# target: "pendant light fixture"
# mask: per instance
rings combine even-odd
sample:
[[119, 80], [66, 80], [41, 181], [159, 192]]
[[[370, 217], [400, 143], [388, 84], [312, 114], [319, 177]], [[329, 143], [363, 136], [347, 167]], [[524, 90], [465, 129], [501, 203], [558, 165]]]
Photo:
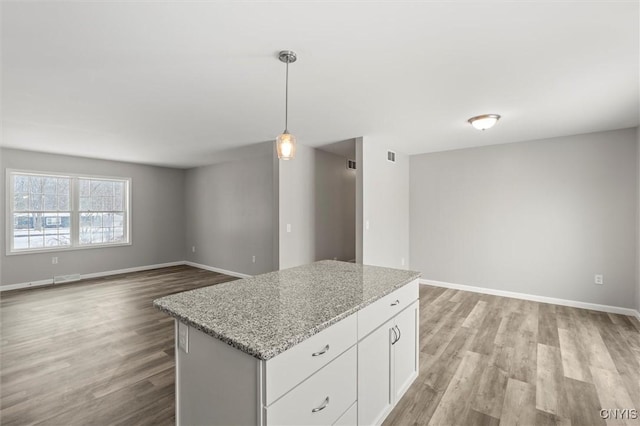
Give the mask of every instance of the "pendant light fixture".
[[479, 130], [485, 130], [490, 128], [494, 126], [501, 117], [500, 115], [496, 114], [485, 114], [470, 118], [468, 121], [473, 127]]
[[277, 137], [276, 144], [278, 158], [282, 160], [289, 160], [295, 158], [296, 146], [296, 140], [295, 136], [290, 134], [288, 130], [288, 72], [289, 64], [294, 62], [297, 60], [297, 56], [295, 52], [287, 50], [279, 51], [279, 61], [286, 63], [286, 78], [285, 101], [285, 127], [284, 132]]

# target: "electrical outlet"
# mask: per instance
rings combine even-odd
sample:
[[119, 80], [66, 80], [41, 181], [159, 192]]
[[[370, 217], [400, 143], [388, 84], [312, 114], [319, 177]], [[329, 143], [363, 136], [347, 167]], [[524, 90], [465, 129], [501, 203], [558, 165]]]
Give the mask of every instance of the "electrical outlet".
[[401, 265], [404, 266], [405, 266], [405, 258], [401, 258]]
[[252, 263], [255, 263], [256, 261], [256, 257], [254, 254], [252, 257]]
[[369, 222], [367, 219], [365, 222], [365, 229], [368, 230], [369, 230], [370, 226]]
[[291, 224], [287, 224], [286, 227], [286, 232], [289, 233], [291, 232]]
[[52, 257], [51, 260], [52, 264], [58, 264], [58, 257]]
[[195, 253], [196, 251], [196, 246], [192, 246], [192, 252]]
[[186, 353], [190, 352], [189, 351], [189, 326], [181, 322], [178, 322], [178, 348]]
[[594, 275], [594, 284], [601, 285], [605, 284], [604, 283], [603, 275], [601, 274], [598, 274]]

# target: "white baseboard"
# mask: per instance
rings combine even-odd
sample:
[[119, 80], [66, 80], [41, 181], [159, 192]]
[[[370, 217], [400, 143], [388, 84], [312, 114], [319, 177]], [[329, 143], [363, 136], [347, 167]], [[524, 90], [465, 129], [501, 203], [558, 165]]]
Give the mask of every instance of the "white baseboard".
[[81, 274], [81, 279], [85, 279], [96, 278], [114, 275], [128, 273], [137, 272], [168, 267], [184, 265], [186, 263], [183, 261], [175, 261], [166, 263], [142, 266], [101, 272], [85, 274]]
[[634, 309], [576, 301], [528, 294], [473, 286], [425, 279], [420, 279], [421, 284], [466, 291], [512, 298], [559, 305], [593, 310], [632, 316], [634, 316], [640, 319], [640, 312]]
[[[93, 273], [81, 274], [80, 278], [81, 280], [108, 276], [127, 273], [137, 272], [168, 267], [182, 265], [186, 263], [183, 261], [177, 261], [175, 262], [171, 262], [159, 264], [148, 265], [136, 267], [114, 270]], [[27, 282], [5, 285], [0, 286], [0, 292], [5, 291], [27, 288], [44, 286], [53, 284], [53, 278], [49, 279]]]
[[253, 276], [251, 275], [241, 273], [220, 268], [210, 266], [193, 262], [188, 261], [184, 261], [183, 264], [201, 269], [215, 272], [240, 278], [248, 278]]

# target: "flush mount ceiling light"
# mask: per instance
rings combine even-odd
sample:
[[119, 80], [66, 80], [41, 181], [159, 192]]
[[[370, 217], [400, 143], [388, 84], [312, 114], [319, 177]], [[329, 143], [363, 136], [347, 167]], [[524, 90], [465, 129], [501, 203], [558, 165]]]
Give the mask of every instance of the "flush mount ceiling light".
[[296, 140], [295, 136], [290, 134], [288, 130], [288, 72], [289, 64], [294, 62], [297, 60], [297, 56], [295, 52], [287, 50], [279, 52], [279, 61], [286, 63], [286, 77], [285, 100], [285, 127], [284, 132], [277, 137], [276, 144], [278, 158], [282, 160], [289, 160], [295, 158], [296, 144]]
[[501, 117], [500, 115], [496, 114], [485, 114], [470, 118], [468, 121], [473, 127], [479, 130], [485, 130], [490, 128], [494, 126]]

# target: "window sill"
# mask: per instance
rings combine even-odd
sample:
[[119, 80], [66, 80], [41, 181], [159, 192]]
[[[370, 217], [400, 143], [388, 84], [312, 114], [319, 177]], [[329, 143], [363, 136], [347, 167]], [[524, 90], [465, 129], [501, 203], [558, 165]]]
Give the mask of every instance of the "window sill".
[[73, 251], [105, 248], [118, 247], [131, 246], [133, 242], [126, 242], [128, 243], [106, 244], [83, 246], [61, 247], [51, 248], [33, 249], [17, 250], [12, 251], [7, 249], [6, 256], [22, 255], [31, 254], [38, 254], [58, 252]]

